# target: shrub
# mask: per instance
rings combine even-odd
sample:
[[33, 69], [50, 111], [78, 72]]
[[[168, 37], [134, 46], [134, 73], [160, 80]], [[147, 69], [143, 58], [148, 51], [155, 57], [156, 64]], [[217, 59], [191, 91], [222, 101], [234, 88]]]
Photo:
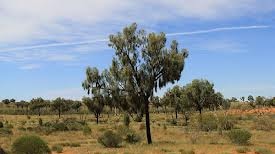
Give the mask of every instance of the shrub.
[[140, 141], [141, 139], [141, 137], [137, 134], [134, 132], [130, 132], [126, 134], [126, 136], [125, 141], [129, 143], [134, 144]]
[[220, 115], [218, 117], [218, 124], [220, 128], [220, 129], [225, 130], [230, 130], [234, 128], [234, 122], [233, 120], [230, 116]]
[[262, 117], [258, 117], [254, 119], [254, 129], [259, 130], [268, 131], [273, 130], [273, 123], [271, 119], [267, 117], [261, 116]]
[[49, 148], [45, 141], [43, 141], [40, 137], [31, 135], [25, 135], [27, 136], [18, 137], [20, 138], [16, 139], [12, 145], [12, 150], [14, 154], [47, 154], [51, 153]]
[[217, 130], [218, 126], [217, 122], [217, 118], [212, 114], [205, 114], [202, 119], [201, 124], [200, 122], [201, 130], [204, 131], [210, 131]]
[[191, 149], [191, 150], [180, 149], [179, 152], [182, 154], [195, 154], [194, 150]]
[[104, 146], [107, 147], [119, 147], [122, 142], [122, 138], [117, 134], [112, 131], [108, 130], [110, 131], [106, 131], [103, 135], [98, 138], [98, 142]]
[[239, 153], [246, 153], [250, 151], [250, 149], [246, 147], [240, 147], [236, 148], [236, 151]]
[[39, 126], [43, 126], [43, 121], [40, 117], [39, 120]]
[[228, 136], [232, 143], [240, 145], [243, 145], [248, 144], [249, 141], [252, 135], [249, 131], [240, 129], [235, 129], [231, 130], [228, 134]]
[[63, 122], [57, 122], [59, 123], [54, 123], [52, 126], [54, 127], [56, 131], [68, 131], [69, 130], [65, 123]]
[[12, 135], [13, 133], [11, 129], [7, 128], [3, 127], [5, 128], [0, 128], [0, 136], [3, 135]]
[[89, 126], [85, 125], [83, 128], [83, 133], [84, 135], [88, 135], [91, 134], [91, 128]]
[[272, 151], [268, 149], [259, 147], [255, 149], [255, 154], [272, 154]]
[[177, 120], [173, 118], [173, 119], [169, 121], [172, 126], [176, 126], [177, 124]]
[[124, 121], [123, 121], [125, 126], [129, 127], [130, 122], [130, 118], [128, 114], [124, 114]]
[[3, 122], [1, 120], [0, 122], [0, 128], [3, 128], [4, 126]]
[[58, 144], [56, 144], [52, 146], [52, 151], [56, 151], [58, 153], [62, 153], [63, 149], [62, 145]]

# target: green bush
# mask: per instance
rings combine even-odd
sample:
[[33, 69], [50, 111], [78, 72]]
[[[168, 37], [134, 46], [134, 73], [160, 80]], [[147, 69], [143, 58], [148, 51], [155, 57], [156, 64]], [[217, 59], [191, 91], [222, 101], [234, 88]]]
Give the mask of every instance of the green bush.
[[52, 151], [56, 151], [58, 153], [62, 153], [63, 149], [62, 145], [58, 144], [56, 144], [52, 146]]
[[218, 126], [217, 122], [217, 118], [212, 114], [205, 114], [202, 118], [202, 120], [200, 124], [200, 127], [202, 131], [208, 131], [206, 132], [210, 131], [217, 130]]
[[98, 138], [98, 142], [104, 146], [107, 147], [120, 147], [122, 142], [122, 138], [117, 134], [112, 131], [108, 130], [110, 131], [106, 131], [103, 135]]
[[141, 137], [133, 131], [126, 134], [126, 136], [125, 141], [129, 143], [134, 144], [140, 141], [141, 139]]
[[83, 127], [83, 133], [84, 135], [88, 135], [92, 133], [90, 132], [92, 132], [90, 127], [86, 125]]
[[195, 151], [191, 149], [192, 150], [181, 149], [178, 151], [182, 154], [195, 154]]
[[43, 126], [43, 121], [40, 117], [39, 120], [39, 126]]
[[272, 119], [264, 116], [260, 116], [262, 117], [258, 117], [254, 119], [254, 129], [258, 130], [269, 131], [273, 130], [273, 123]]
[[4, 126], [3, 122], [1, 120], [0, 122], [0, 128], [3, 128]]
[[3, 127], [5, 128], [0, 128], [0, 136], [3, 135], [12, 135], [13, 133], [11, 129], [9, 128], [7, 128]]
[[272, 151], [268, 149], [259, 147], [255, 149], [255, 154], [272, 154]]
[[249, 131], [240, 129], [235, 129], [231, 130], [228, 134], [228, 136], [232, 143], [240, 145], [244, 145], [248, 144], [249, 141], [252, 135]]
[[123, 121], [125, 126], [129, 127], [130, 122], [130, 118], [128, 114], [124, 114], [124, 120]]
[[16, 139], [12, 145], [12, 148], [13, 154], [47, 154], [51, 153], [51, 152], [46, 142], [41, 139], [40, 137], [31, 135], [25, 135], [27, 136], [18, 137], [20, 138]]
[[234, 122], [232, 117], [223, 115], [219, 115], [218, 118], [218, 123], [219, 127], [223, 130], [230, 130], [234, 128]]
[[236, 148], [236, 151], [239, 153], [246, 153], [250, 151], [250, 149], [246, 147], [240, 147]]

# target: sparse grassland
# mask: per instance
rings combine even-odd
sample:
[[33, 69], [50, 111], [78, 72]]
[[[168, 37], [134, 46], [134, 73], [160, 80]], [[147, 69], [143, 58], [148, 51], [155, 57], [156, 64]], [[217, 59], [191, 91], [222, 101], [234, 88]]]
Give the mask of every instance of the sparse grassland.
[[[132, 119], [128, 127], [141, 137], [141, 141], [137, 143], [133, 144], [128, 143], [124, 140], [119, 148], [106, 148], [98, 143], [97, 139], [107, 130], [111, 130], [115, 132], [123, 132], [123, 122], [124, 118], [123, 114], [116, 115], [112, 114], [108, 116], [107, 114], [102, 114], [98, 125], [96, 124], [96, 120], [92, 114], [87, 115], [84, 130], [55, 131], [48, 133], [41, 131], [35, 131], [31, 128], [39, 127], [41, 124], [41, 118], [44, 124], [55, 121], [61, 121], [65, 119], [71, 119], [80, 120], [81, 116], [76, 114], [70, 115], [63, 115], [60, 120], [56, 115], [45, 115], [39, 116], [33, 115], [29, 118], [25, 115], [0, 115], [0, 121], [3, 121], [4, 125], [9, 125], [13, 133], [11, 134], [2, 134], [0, 138], [0, 144], [3, 149], [10, 151], [12, 143], [14, 142], [16, 138], [25, 134], [35, 134], [39, 136], [48, 143], [50, 148], [57, 145], [63, 146], [63, 154], [90, 154], [95, 153], [99, 154], [108, 153], [120, 153], [124, 154], [129, 153], [135, 153], [139, 154], [144, 153], [155, 153], [159, 154], [166, 153], [191, 153], [195, 152], [197, 154], [222, 154], [226, 153], [233, 154], [244, 151], [248, 153], [254, 153], [258, 148], [267, 149], [274, 153], [275, 153], [275, 129], [258, 129], [255, 126], [255, 119], [259, 118], [259, 114], [249, 111], [245, 111], [241, 112], [232, 112], [228, 115], [234, 122], [234, 127], [249, 130], [252, 134], [251, 140], [250, 140], [248, 145], [236, 145], [231, 143], [227, 135], [228, 131], [226, 130], [220, 132], [219, 129], [208, 131], [201, 131], [198, 127], [196, 121], [198, 114], [193, 114], [190, 119], [189, 125], [185, 127], [183, 115], [179, 115], [176, 125], [168, 121], [172, 119], [172, 113], [167, 114], [163, 113], [156, 114], [152, 113], [151, 120], [152, 128], [153, 144], [149, 146], [146, 142], [146, 139], [144, 127], [141, 127], [144, 122], [136, 122]], [[265, 113], [264, 118], [268, 118], [271, 123], [275, 124], [275, 112], [271, 113]], [[221, 114], [225, 111], [216, 111], [216, 114]], [[209, 112], [204, 112], [203, 115], [210, 114]], [[86, 131], [88, 126], [92, 131]]]

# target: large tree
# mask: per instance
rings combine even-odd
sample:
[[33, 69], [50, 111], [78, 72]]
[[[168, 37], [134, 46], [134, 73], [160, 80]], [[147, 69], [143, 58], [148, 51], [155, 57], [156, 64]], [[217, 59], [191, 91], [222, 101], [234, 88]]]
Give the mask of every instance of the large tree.
[[[176, 40], [172, 41], [170, 48], [166, 48], [166, 37], [164, 33], [158, 33], [160, 34], [152, 33], [146, 34], [144, 30], [137, 30], [137, 24], [134, 23], [128, 27], [124, 28], [123, 31], [114, 35], [110, 35], [110, 41], [109, 46], [115, 50], [115, 55], [112, 61], [112, 66], [108, 71], [104, 71], [107, 76], [106, 80], [108, 83], [104, 84], [104, 88], [109, 90], [112, 98], [116, 99], [121, 98], [124, 106], [128, 106], [126, 109], [132, 108], [145, 114], [146, 122], [146, 132], [148, 145], [152, 143], [150, 128], [149, 100], [158, 89], [163, 87], [168, 83], [173, 83], [180, 79], [184, 66], [185, 59], [188, 55], [186, 49], [180, 49]], [[86, 86], [92, 84], [87, 79], [92, 78], [88, 76], [84, 83], [86, 89], [94, 89], [90, 86]]]

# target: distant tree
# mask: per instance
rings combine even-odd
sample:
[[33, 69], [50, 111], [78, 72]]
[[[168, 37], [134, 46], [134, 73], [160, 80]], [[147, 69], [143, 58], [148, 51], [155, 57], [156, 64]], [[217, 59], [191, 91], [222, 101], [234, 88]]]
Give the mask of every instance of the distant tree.
[[10, 103], [15, 103], [17, 101], [14, 99], [10, 99]]
[[243, 103], [245, 101], [245, 97], [243, 96], [240, 98]]
[[171, 90], [170, 88], [164, 96], [167, 97], [166, 99], [169, 103], [172, 108], [173, 108], [175, 114], [176, 120], [178, 117], [178, 113], [180, 112], [181, 106], [181, 102], [182, 88], [179, 86], [178, 85], [174, 86]]
[[3, 102], [3, 103], [7, 105], [11, 102], [10, 101], [9, 99], [5, 99], [1, 101]]
[[185, 120], [185, 124], [188, 125], [188, 122], [193, 111], [193, 106], [191, 102], [189, 100], [187, 96], [187, 94], [184, 86], [182, 89], [182, 90], [180, 98], [180, 110], [183, 115]]
[[77, 112], [79, 112], [80, 108], [82, 105], [83, 104], [79, 101], [74, 101], [71, 107], [73, 109]]
[[248, 96], [249, 105], [254, 108], [256, 107], [254, 100], [254, 97], [251, 95]]
[[237, 102], [238, 101], [236, 97], [232, 97], [230, 101], [233, 102]]
[[[110, 35], [110, 41], [109, 46], [115, 50], [115, 56], [113, 59], [111, 68], [103, 73], [108, 76], [102, 86], [106, 90], [107, 88], [112, 97], [123, 101], [115, 101], [118, 103], [123, 102], [123, 104], [118, 106], [122, 106], [127, 108], [127, 110], [139, 111], [141, 113], [145, 112], [146, 126], [146, 135], [148, 144], [152, 143], [150, 127], [150, 118], [149, 107], [150, 99], [158, 89], [164, 87], [168, 83], [173, 83], [180, 79], [184, 66], [184, 61], [188, 54], [185, 49], [179, 49], [179, 45], [175, 40], [171, 42], [171, 47], [166, 49], [166, 37], [164, 33], [157, 34], [155, 33], [146, 34], [144, 30], [137, 30], [137, 26], [135, 23], [130, 26], [125, 28], [120, 32], [115, 35]], [[96, 77], [100, 77], [102, 75], [96, 76], [91, 76], [86, 73], [87, 79], [84, 81], [85, 89], [91, 90], [96, 88], [91, 87], [90, 84], [97, 84], [94, 82], [89, 81], [95, 81]], [[100, 85], [102, 83], [96, 83]]]
[[160, 98], [157, 96], [153, 97], [152, 96], [151, 102], [152, 104], [156, 109], [159, 114], [159, 109], [161, 106]]
[[70, 109], [68, 104], [67, 104], [65, 99], [63, 98], [58, 97], [57, 99], [56, 97], [56, 99], [52, 101], [51, 108], [53, 111], [57, 111], [58, 112], [58, 116], [59, 118], [61, 117], [61, 113], [69, 110]]
[[101, 113], [102, 113], [104, 106], [103, 99], [104, 98], [100, 96], [98, 97], [93, 97], [93, 99], [92, 99], [88, 97], [83, 97], [82, 101], [88, 108], [90, 112], [94, 113], [94, 114], [96, 118], [96, 123], [98, 124], [99, 122], [99, 118]]
[[30, 101], [30, 110], [35, 111], [37, 111], [39, 116], [41, 115], [41, 111], [46, 105], [45, 100], [40, 97], [39, 98], [35, 98]]
[[261, 96], [257, 96], [255, 100], [255, 105], [260, 106], [264, 106], [265, 104], [265, 98]]
[[211, 105], [215, 92], [213, 88], [214, 86], [214, 84], [206, 80], [202, 80], [195, 79], [190, 83], [186, 85], [186, 93], [188, 101], [190, 101], [191, 102], [193, 107], [200, 113], [200, 121], [202, 121], [202, 111], [206, 106], [207, 108]]

